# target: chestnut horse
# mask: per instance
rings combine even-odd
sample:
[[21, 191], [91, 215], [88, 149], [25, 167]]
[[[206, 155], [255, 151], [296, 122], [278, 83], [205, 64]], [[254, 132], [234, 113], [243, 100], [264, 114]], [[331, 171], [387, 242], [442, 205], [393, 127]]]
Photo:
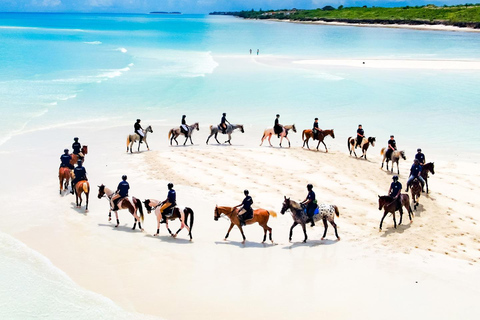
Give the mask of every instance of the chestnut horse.
[[[334, 140], [335, 136], [334, 133], [334, 129], [328, 129], [326, 130], [320, 130], [318, 133], [317, 137], [319, 142], [316, 148], [318, 150], [320, 143], [324, 143], [323, 144], [326, 150], [327, 153], [328, 151], [326, 144], [324, 142], [324, 138], [327, 136], [331, 136]], [[308, 149], [310, 148], [309, 147], [308, 143], [309, 139], [314, 137], [313, 132], [311, 129], [305, 129], [307, 130], [303, 130], [302, 134], [303, 146], [304, 148], [306, 143]]]
[[[88, 154], [88, 147], [87, 145], [83, 145], [81, 149], [82, 163], [83, 163], [85, 159], [85, 155]], [[79, 158], [79, 155], [75, 154], [72, 153], [71, 156], [70, 164], [73, 165], [77, 165], [77, 162]]]
[[183, 145], [185, 145], [189, 138], [193, 146], [192, 135], [195, 129], [199, 132], [199, 123], [197, 122], [192, 125], [187, 126], [188, 132], [186, 135], [180, 128], [174, 128], [170, 129], [168, 136], [170, 140], [170, 144], [171, 146], [174, 139], [176, 143], [178, 146], [178, 141], [175, 139], [182, 134], [186, 137], [185, 141]]
[[[104, 185], [103, 184], [99, 186], [98, 200], [105, 196], [109, 202], [110, 208], [108, 216], [109, 216], [108, 221], [111, 221], [111, 211], [114, 210], [116, 217], [116, 223], [115, 227], [119, 226], [118, 210], [127, 209], [134, 217], [134, 224], [131, 230], [135, 230], [137, 221], [140, 229], [143, 231], [141, 224], [144, 218], [142, 204], [140, 200], [134, 197], [133, 196], [131, 201], [128, 197], [119, 198], [116, 205], [117, 206], [117, 210], [111, 207], [111, 199], [115, 193]], [[140, 218], [136, 213], [138, 209], [140, 213]]]
[[400, 208], [397, 208], [397, 205], [393, 198], [389, 196], [378, 196], [379, 200], [379, 210], [384, 209], [384, 214], [381, 220], [379, 229], [381, 232], [384, 219], [388, 213], [392, 213], [393, 217], [394, 225], [394, 229], [397, 226], [395, 216], [395, 211], [400, 211], [400, 219], [399, 226], [402, 222], [402, 218], [403, 214], [402, 206], [406, 208], [409, 215], [410, 223], [412, 223], [413, 212], [411, 208], [408, 194], [400, 194], [400, 200], [401, 204]]
[[[290, 148], [290, 141], [288, 138], [288, 130], [293, 130], [296, 134], [296, 129], [295, 124], [291, 125], [287, 125], [283, 126], [283, 130], [280, 134], [280, 147], [282, 147], [282, 144], [283, 138], [286, 138], [288, 142]], [[271, 142], [271, 138], [274, 134], [275, 136], [274, 128], [268, 128], [266, 129], [265, 129], [264, 133], [261, 139], [261, 143], [260, 145], [261, 147], [264, 141], [268, 136], [268, 141], [270, 145], [271, 146], [272, 146]]]
[[[367, 160], [366, 155], [366, 153], [368, 149], [370, 144], [371, 144], [373, 148], [375, 145], [376, 138], [374, 137], [368, 137], [368, 139], [364, 137], [363, 139], [360, 147], [362, 151], [362, 156], [359, 158], [363, 158], [362, 157], [366, 160]], [[357, 156], [355, 151], [356, 147], [356, 138], [352, 137], [348, 137], [347, 144], [350, 155], [351, 157], [352, 151], [354, 154], [356, 158]]]
[[[173, 209], [173, 212], [171, 216], [167, 217], [166, 221], [165, 221], [167, 229], [171, 236], [175, 238], [182, 229], [186, 227], [189, 233], [190, 241], [192, 241], [192, 234], [191, 232], [193, 227], [194, 217], [194, 213], [192, 209], [186, 206], [182, 212], [176, 205]], [[161, 202], [157, 200], [151, 199], [147, 199], [143, 202], [149, 215], [153, 209], [157, 219], [157, 232], [153, 236], [159, 235], [160, 224], [162, 217], [160, 212]], [[174, 235], [171, 231], [168, 226], [168, 220], [175, 220], [180, 218], [181, 226]], [[190, 215], [190, 225], [189, 227], [186, 220], [187, 220]]]
[[433, 174], [435, 174], [434, 169], [434, 165], [433, 161], [422, 166], [422, 168], [421, 175], [425, 182], [427, 190], [427, 194], [429, 193], [428, 184], [428, 178], [429, 172]]
[[74, 189], [76, 197], [76, 204], [77, 208], [80, 208], [82, 203], [82, 193], [85, 193], [86, 199], [86, 203], [85, 212], [88, 212], [89, 195], [90, 189], [89, 182], [86, 180], [82, 180], [78, 182], [77, 182]]
[[[236, 225], [239, 229], [242, 235], [243, 239], [242, 243], [245, 243], [246, 239], [238, 215], [238, 210], [236, 207], [216, 206], [214, 212], [214, 220], [217, 221], [223, 213], [230, 221], [230, 226], [228, 230], [224, 240], [226, 241], [232, 228]], [[253, 218], [246, 220], [245, 223], [247, 225], [258, 223], [264, 230], [264, 237], [262, 243], [266, 242], [267, 230], [269, 233], [269, 238], [273, 245], [272, 234], [272, 229], [267, 225], [270, 215], [274, 217], [278, 216], [275, 211], [262, 209], [257, 209], [253, 211]]]
[[59, 172], [59, 176], [58, 174], [59, 179], [60, 189], [60, 194], [62, 194], [62, 191], [67, 190], [68, 190], [69, 181], [70, 181], [71, 172], [69, 168], [67, 167], [60, 167]]
[[383, 168], [384, 163], [386, 160], [386, 168], [388, 172], [388, 162], [391, 160], [392, 162], [391, 172], [393, 173], [393, 167], [396, 162], [397, 166], [397, 174], [399, 174], [399, 161], [402, 157], [405, 161], [406, 159], [405, 153], [402, 149], [402, 151], [398, 151], [396, 150], [391, 153], [391, 159], [387, 158], [387, 154], [386, 149], [385, 147], [381, 149], [381, 155], [383, 155], [382, 165], [381, 168]]
[[[304, 232], [304, 244], [307, 240], [306, 225], [306, 221], [308, 220], [308, 216], [300, 204], [284, 196], [284, 201], [282, 206], [281, 213], [283, 214], [289, 209], [294, 222], [290, 228], [289, 241], [292, 241], [293, 228], [299, 224], [301, 224]], [[327, 220], [334, 227], [335, 233], [337, 240], [340, 240], [337, 230], [337, 226], [333, 219], [335, 215], [339, 218], [339, 211], [337, 205], [322, 204], [318, 204], [318, 213], [313, 216], [313, 220], [316, 222], [322, 219], [324, 226], [324, 233], [321, 239], [324, 240], [327, 232], [328, 227]]]
[[410, 188], [412, 198], [412, 202], [415, 210], [419, 204], [418, 200], [419, 200], [421, 193], [422, 189], [421, 184], [418, 178], [415, 177], [411, 183]]

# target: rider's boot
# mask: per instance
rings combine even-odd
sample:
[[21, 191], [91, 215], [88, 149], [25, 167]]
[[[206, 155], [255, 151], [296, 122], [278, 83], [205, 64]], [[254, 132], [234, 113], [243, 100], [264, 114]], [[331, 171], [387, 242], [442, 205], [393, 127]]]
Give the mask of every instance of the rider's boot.
[[139, 143], [141, 144], [143, 143], [142, 139], [143, 141], [143, 137], [141, 136], [140, 136]]
[[70, 192], [73, 196], [74, 192], [74, 184], [72, 180], [71, 185], [71, 190]]
[[315, 223], [313, 217], [310, 218], [311, 223], [311, 227], [314, 227], [315, 225]]
[[163, 212], [161, 213], [162, 217], [162, 221], [161, 219], [160, 224], [165, 223], [166, 223], [166, 218], [164, 213]]

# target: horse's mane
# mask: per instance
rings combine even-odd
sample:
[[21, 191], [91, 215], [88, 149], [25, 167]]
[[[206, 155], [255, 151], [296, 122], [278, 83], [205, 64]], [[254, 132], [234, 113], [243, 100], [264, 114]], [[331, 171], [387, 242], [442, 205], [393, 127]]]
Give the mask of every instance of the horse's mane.
[[289, 200], [292, 206], [293, 207], [297, 209], [301, 209], [301, 205], [295, 201], [293, 200]]

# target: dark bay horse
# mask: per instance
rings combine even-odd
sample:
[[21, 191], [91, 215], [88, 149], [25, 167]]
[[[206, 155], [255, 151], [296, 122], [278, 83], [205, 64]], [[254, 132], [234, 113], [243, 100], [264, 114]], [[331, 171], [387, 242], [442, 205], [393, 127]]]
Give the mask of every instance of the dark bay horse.
[[388, 213], [392, 213], [394, 224], [394, 229], [397, 226], [395, 216], [395, 211], [400, 211], [400, 217], [399, 226], [402, 222], [402, 218], [403, 214], [402, 206], [406, 208], [409, 215], [410, 223], [412, 223], [413, 212], [411, 208], [408, 194], [400, 194], [400, 200], [401, 204], [400, 208], [397, 208], [397, 204], [392, 197], [388, 196], [379, 196], [379, 210], [384, 209], [384, 214], [381, 220], [379, 229], [381, 232], [384, 219]]
[[74, 189], [76, 198], [76, 207], [80, 209], [82, 202], [82, 193], [85, 193], [86, 199], [86, 203], [85, 212], [88, 212], [89, 195], [90, 189], [89, 182], [86, 180], [82, 180], [77, 182]]
[[[238, 215], [238, 209], [234, 207], [216, 206], [214, 212], [214, 220], [217, 221], [223, 213], [230, 221], [230, 226], [228, 230], [224, 240], [226, 241], [232, 228], [236, 225], [239, 229], [242, 235], [244, 244], [246, 240]], [[269, 238], [273, 245], [272, 234], [272, 229], [267, 225], [270, 215], [274, 217], [278, 216], [275, 211], [269, 210], [261, 209], [253, 210], [253, 218], [249, 219], [245, 221], [246, 225], [257, 223], [264, 229], [264, 237], [262, 243], [266, 241], [267, 230], [269, 233]]]
[[[291, 125], [287, 125], [283, 126], [283, 130], [280, 134], [280, 147], [282, 147], [282, 144], [283, 138], [286, 138], [290, 148], [290, 141], [288, 138], [288, 134], [289, 130], [293, 130], [296, 134], [296, 129], [295, 124]], [[276, 134], [275, 133], [274, 128], [268, 128], [264, 130], [264, 133], [261, 139], [261, 143], [260, 145], [261, 147], [264, 141], [268, 136], [268, 141], [270, 145], [271, 146], [272, 146], [271, 141], [271, 137]]]
[[[304, 233], [304, 244], [307, 240], [306, 223], [308, 216], [300, 204], [284, 196], [284, 201], [282, 205], [281, 213], [284, 214], [288, 210], [290, 210], [292, 217], [294, 221], [290, 229], [289, 240], [290, 242], [292, 240], [293, 228], [299, 224], [301, 225]], [[328, 227], [327, 220], [333, 226], [337, 240], [340, 240], [337, 230], [337, 226], [333, 219], [335, 215], [339, 218], [339, 211], [337, 205], [322, 204], [318, 204], [319, 213], [313, 216], [313, 220], [316, 222], [322, 220], [324, 227], [324, 233], [321, 240], [324, 240], [327, 232]]]
[[[105, 196], [109, 202], [110, 208], [108, 216], [109, 216], [108, 221], [111, 221], [111, 211], [113, 210], [115, 213], [117, 223], [115, 227], [119, 226], [118, 210], [127, 209], [134, 217], [134, 224], [131, 230], [135, 230], [137, 222], [142, 232], [143, 230], [141, 223], [144, 219], [142, 204], [140, 200], [134, 197], [133, 196], [131, 201], [128, 197], [120, 198], [116, 204], [117, 208], [111, 208], [111, 199], [115, 193], [113, 191], [102, 184], [99, 186], [98, 199], [100, 199]], [[140, 213], [140, 217], [137, 216], [137, 209]]]
[[419, 203], [419, 199], [421, 194], [422, 189], [421, 184], [418, 178], [414, 178], [412, 182], [411, 183], [410, 188], [412, 199], [412, 201], [414, 208], [415, 211]]
[[[363, 158], [362, 157], [367, 161], [366, 154], [370, 144], [371, 144], [373, 148], [375, 146], [376, 138], [374, 137], [368, 137], [368, 140], [367, 138], [363, 138], [362, 142], [360, 147], [362, 151], [362, 156], [359, 158]], [[353, 137], [349, 137], [347, 141], [347, 146], [351, 157], [352, 152], [354, 153], [355, 157], [357, 157], [356, 152], [355, 154], [356, 144], [356, 139]]]
[[[130, 153], [132, 153], [132, 147], [134, 143], [140, 139], [140, 135], [138, 133], [134, 133], [127, 136], [127, 153], [130, 149]], [[146, 129], [142, 129], [142, 130], [144, 134], [143, 141], [146, 145], [148, 150], [149, 150], [149, 147], [147, 141], [147, 134], [149, 133], [153, 133], [153, 130], [151, 126], [149, 125]], [[138, 145], [138, 150], [137, 150], [139, 153], [140, 146], [140, 142]]]
[[193, 146], [192, 136], [195, 129], [199, 132], [199, 123], [197, 122], [192, 125], [188, 125], [187, 127], [188, 131], [189, 132], [185, 133], [179, 128], [174, 128], [170, 129], [168, 136], [170, 140], [170, 144], [171, 146], [174, 139], [176, 143], [178, 146], [178, 141], [175, 139], [182, 134], [185, 136], [185, 141], [183, 145], [185, 145], [189, 138], [191, 143]]
[[[192, 231], [194, 219], [194, 213], [192, 209], [188, 207], [185, 207], [182, 212], [176, 205], [173, 209], [173, 212], [171, 216], [167, 217], [166, 222], [166, 226], [171, 236], [175, 238], [178, 234], [183, 228], [187, 228], [189, 233], [190, 241], [192, 241]], [[149, 215], [153, 209], [157, 219], [157, 230], [154, 236], [158, 236], [159, 234], [160, 224], [162, 217], [160, 210], [161, 205], [160, 201], [152, 199], [147, 199], [143, 202]], [[180, 218], [181, 226], [174, 235], [169, 228], [168, 223], [169, 220], [175, 220]], [[190, 226], [187, 224], [187, 220], [190, 215]]]
[[[319, 142], [316, 148], [318, 150], [320, 143], [323, 143], [324, 146], [326, 150], [327, 153], [328, 151], [327, 147], [324, 141], [325, 136], [330, 136], [334, 139], [335, 138], [334, 129], [328, 129], [326, 130], [320, 130], [317, 136]], [[313, 131], [310, 129], [305, 129], [307, 130], [303, 130], [302, 134], [303, 146], [301, 147], [305, 147], [305, 143], [306, 145], [309, 150], [309, 147], [308, 142], [310, 138], [313, 138]]]
[[429, 193], [428, 184], [428, 180], [429, 172], [433, 174], [435, 174], [434, 168], [434, 164], [433, 161], [422, 166], [422, 168], [421, 175], [425, 182], [427, 190], [427, 194]]
[[58, 174], [59, 179], [60, 189], [60, 195], [61, 195], [63, 191], [68, 189], [68, 187], [71, 175], [71, 171], [70, 168], [66, 167], [61, 167], [59, 170], [59, 176]]
[[[231, 146], [231, 135], [236, 129], [240, 129], [241, 132], [244, 133], [244, 126], [240, 124], [228, 124], [227, 126], [226, 133], [228, 136], [228, 140], [224, 142], [230, 144]], [[218, 141], [217, 136], [219, 132], [222, 133], [222, 131], [216, 126], [211, 125], [210, 128], [210, 134], [206, 140], [206, 144], [208, 144], [210, 138], [214, 135], [215, 139], [216, 140], [218, 144], [222, 144]]]
[[381, 168], [383, 169], [384, 162], [386, 161], [386, 169], [388, 172], [388, 163], [391, 159], [392, 162], [391, 172], [393, 173], [393, 167], [396, 162], [397, 165], [397, 174], [399, 174], [399, 161], [402, 157], [405, 161], [406, 159], [405, 153], [402, 149], [402, 151], [398, 151], [396, 150], [391, 153], [391, 158], [392, 159], [387, 158], [387, 155], [386, 148], [382, 148], [381, 151], [381, 155], [383, 155], [382, 165]]

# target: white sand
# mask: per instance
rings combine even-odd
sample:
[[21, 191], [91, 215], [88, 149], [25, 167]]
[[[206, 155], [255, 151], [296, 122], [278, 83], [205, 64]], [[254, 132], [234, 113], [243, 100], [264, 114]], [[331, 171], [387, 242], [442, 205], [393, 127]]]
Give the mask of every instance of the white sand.
[[[479, 171], [477, 165], [446, 162], [429, 154], [427, 161], [435, 161], [436, 174], [429, 179], [431, 194], [422, 196], [413, 224], [409, 224], [406, 215], [402, 225], [394, 230], [391, 216], [385, 219], [383, 232], [379, 232], [378, 227], [382, 213], [378, 210], [377, 195], [386, 193], [391, 179], [390, 173], [380, 169], [380, 144], [368, 151], [369, 162], [346, 155], [345, 141], [350, 133], [336, 132], [337, 139], [327, 138], [329, 153], [301, 149], [301, 133], [291, 134], [292, 148], [259, 147], [261, 128], [251, 128], [245, 133], [233, 133], [232, 146], [205, 145], [208, 127], [205, 123], [193, 137], [194, 146], [169, 147], [166, 137], [170, 125], [144, 119], [144, 125], [152, 124], [155, 132], [148, 138], [152, 151], [133, 155], [125, 153], [124, 138], [131, 129], [130, 122], [111, 127], [105, 123], [87, 124], [47, 130], [16, 136], [6, 143], [0, 156], [0, 165], [4, 170], [1, 196], [3, 216], [0, 231], [8, 233], [44, 255], [81, 286], [106, 296], [127, 310], [156, 315], [169, 319], [241, 319], [252, 318], [283, 319], [329, 317], [336, 319], [402, 319], [406, 318], [473, 319], [478, 318], [480, 241], [478, 209]], [[107, 220], [108, 206], [106, 199], [97, 199], [97, 185], [103, 183], [114, 189], [123, 174], [127, 174], [131, 187], [130, 195], [140, 198], [165, 199], [168, 181], [175, 183], [179, 206], [190, 206], [195, 211], [194, 242], [189, 242], [185, 229], [176, 240], [169, 237], [163, 224], [158, 238], [151, 235], [155, 232], [155, 216], [145, 215], [145, 233], [129, 230], [134, 219], [125, 211], [119, 211], [121, 226], [117, 228]], [[306, 183], [313, 183], [319, 201], [334, 204], [340, 207], [340, 217], [336, 219], [342, 240], [337, 242], [330, 226], [326, 240], [321, 241], [323, 225], [308, 229], [309, 242], [302, 244], [303, 236], [300, 226], [295, 229], [292, 244], [287, 241], [292, 220], [289, 213], [281, 215], [280, 210], [284, 194], [300, 201], [306, 196]], [[57, 165], [61, 151], [77, 134], [90, 149], [85, 164], [92, 187], [89, 212], [74, 208], [74, 195], [58, 196]], [[222, 241], [230, 223], [225, 219], [213, 220], [215, 204], [231, 206], [241, 203], [245, 188], [250, 190], [255, 206], [277, 211], [279, 217], [270, 219], [275, 245], [261, 243], [263, 232], [257, 225], [246, 227], [247, 244], [242, 245], [239, 231], [234, 227], [228, 242]], [[411, 159], [400, 165], [401, 182], [405, 183]], [[25, 154], [35, 161], [36, 165], [25, 164]], [[171, 228], [177, 230], [179, 223], [173, 222]], [[415, 150], [407, 150], [410, 159]]]

